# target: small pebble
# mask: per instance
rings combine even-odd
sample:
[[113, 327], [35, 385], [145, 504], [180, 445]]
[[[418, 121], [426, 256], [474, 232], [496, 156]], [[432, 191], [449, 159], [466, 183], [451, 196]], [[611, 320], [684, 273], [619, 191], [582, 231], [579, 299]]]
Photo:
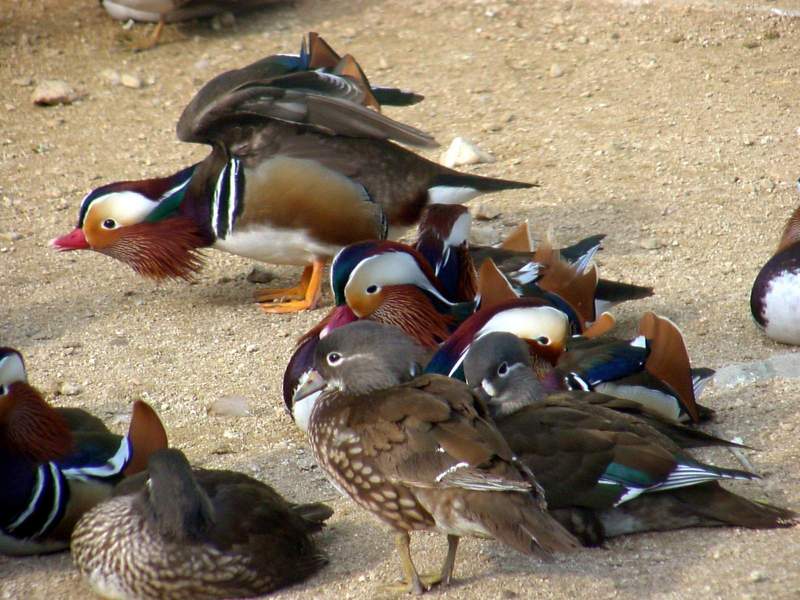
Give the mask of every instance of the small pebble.
[[275, 278], [275, 274], [271, 272], [260, 266], [254, 266], [251, 270], [246, 277], [246, 280], [251, 283], [268, 283]]
[[648, 250], [655, 250], [660, 248], [662, 244], [655, 238], [649, 238], [642, 240], [639, 244], [641, 248]]
[[20, 240], [23, 236], [19, 233], [15, 231], [4, 232], [0, 233], [0, 239], [11, 242]]
[[112, 85], [119, 85], [121, 80], [120, 74], [116, 70], [110, 69], [105, 69], [100, 73], [100, 77], [108, 83]]
[[749, 581], [757, 583], [761, 582], [766, 581], [767, 577], [762, 571], [755, 570], [750, 573], [749, 577]]
[[480, 220], [487, 221], [495, 219], [502, 213], [491, 201], [485, 201], [483, 202], [473, 203], [472, 207], [472, 213], [475, 219]]
[[66, 396], [76, 396], [82, 393], [83, 389], [81, 385], [74, 383], [65, 382], [61, 384], [59, 390], [59, 394]]
[[133, 89], [138, 89], [142, 87], [142, 83], [141, 79], [137, 76], [129, 73], [125, 73], [120, 76], [120, 83], [125, 87]]
[[27, 87], [32, 86], [33, 82], [32, 78], [28, 77], [20, 77], [12, 80], [12, 85], [23, 87]]
[[557, 64], [552, 64], [549, 70], [549, 75], [553, 78], [557, 78], [561, 77], [564, 73], [564, 69], [561, 65]]
[[35, 105], [46, 106], [61, 104], [69, 105], [77, 98], [77, 95], [72, 87], [66, 82], [62, 80], [44, 80], [37, 85], [31, 96], [31, 100]]
[[496, 161], [495, 157], [479, 148], [474, 142], [462, 137], [456, 137], [451, 144], [445, 153], [441, 156], [440, 161], [444, 166], [451, 168], [458, 166], [483, 163], [491, 163]]
[[214, 415], [220, 416], [243, 417], [250, 414], [250, 410], [249, 401], [245, 397], [237, 395], [225, 396], [214, 401], [208, 408], [208, 413]]

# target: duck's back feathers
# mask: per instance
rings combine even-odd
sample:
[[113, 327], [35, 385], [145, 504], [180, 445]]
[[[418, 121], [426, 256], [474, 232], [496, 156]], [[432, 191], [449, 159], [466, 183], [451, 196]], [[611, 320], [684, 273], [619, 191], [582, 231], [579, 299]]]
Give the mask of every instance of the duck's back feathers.
[[315, 71], [304, 71], [274, 76], [268, 58], [241, 69], [225, 72], [208, 82], [197, 94], [182, 113], [177, 126], [178, 139], [186, 142], [213, 143], [230, 136], [229, 125], [235, 130], [248, 121], [277, 120], [308, 127], [325, 134], [386, 140], [390, 139], [410, 145], [432, 147], [437, 145], [434, 139], [424, 132], [386, 117], [362, 105], [370, 89], [352, 77]]

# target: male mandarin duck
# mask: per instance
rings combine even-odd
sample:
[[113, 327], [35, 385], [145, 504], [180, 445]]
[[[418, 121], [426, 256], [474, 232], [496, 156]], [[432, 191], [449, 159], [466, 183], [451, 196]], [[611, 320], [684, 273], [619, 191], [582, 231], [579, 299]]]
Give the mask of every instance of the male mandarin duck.
[[714, 370], [706, 368], [692, 368], [685, 342], [679, 328], [670, 320], [648, 311], [641, 317], [638, 336], [632, 340], [621, 340], [604, 336], [593, 339], [572, 338], [547, 382], [554, 389], [593, 390], [641, 404], [646, 411], [675, 422], [701, 422], [713, 417], [713, 410], [697, 404], [696, 399], [706, 384], [714, 374]]
[[449, 294], [459, 299], [471, 298], [477, 290], [476, 268], [491, 260], [508, 280], [514, 295], [523, 297], [540, 295], [543, 290], [557, 293], [570, 299], [568, 288], [576, 286], [590, 287], [592, 302], [587, 302], [586, 319], [591, 322], [613, 305], [625, 301], [644, 298], [653, 295], [653, 289], [599, 278], [592, 262], [601, 245], [604, 235], [591, 236], [571, 246], [555, 250], [546, 242], [533, 243], [526, 223], [522, 224], [498, 247], [471, 245], [467, 242], [472, 219], [466, 208], [459, 205], [431, 205], [425, 210], [418, 226], [416, 249], [422, 253]]
[[518, 298], [480, 309], [463, 322], [456, 330], [439, 348], [426, 367], [426, 371], [463, 379], [463, 361], [472, 344], [482, 336], [495, 331], [504, 331], [514, 333], [525, 340], [531, 346], [531, 352], [554, 365], [565, 349], [567, 341], [580, 325], [564, 311], [541, 298]]
[[568, 395], [548, 395], [533, 371], [527, 346], [522, 340], [509, 333], [490, 333], [476, 341], [464, 360], [467, 383], [485, 397], [489, 411], [512, 450], [535, 474], [544, 489], [550, 511], [587, 545], [598, 545], [606, 538], [638, 532], [704, 526], [735, 526], [755, 528], [787, 527], [796, 524], [798, 515], [792, 511], [749, 500], [727, 491], [717, 483], [724, 479], [754, 480], [759, 477], [748, 472], [721, 468], [698, 462], [667, 437], [636, 418], [599, 406], [576, 402]]
[[0, 473], [5, 484], [0, 494], [0, 553], [18, 555], [46, 553], [67, 549], [73, 526], [83, 513], [110, 495], [113, 487], [122, 477], [136, 473], [146, 467], [148, 456], [154, 451], [167, 446], [166, 434], [155, 412], [145, 402], [135, 402], [127, 436], [114, 435], [95, 417], [80, 409], [54, 408], [48, 405], [37, 390], [28, 384], [24, 362], [18, 351], [0, 347]]
[[[319, 301], [323, 263], [344, 246], [361, 240], [386, 238], [388, 229], [415, 224], [423, 208], [430, 202], [461, 202], [483, 193], [532, 185], [462, 173], [434, 163], [393, 142], [421, 146], [435, 146], [433, 138], [416, 129], [393, 120], [368, 107], [373, 96], [366, 78], [352, 57], [345, 56], [333, 71], [315, 70], [275, 75], [272, 56], [239, 70], [226, 72], [207, 83], [184, 110], [176, 129], [182, 141], [210, 144], [213, 152], [203, 161], [164, 178], [108, 184], [90, 192], [82, 201], [76, 230], [52, 242], [58, 250], [92, 249], [126, 262], [142, 275], [157, 278], [188, 278], [201, 267], [200, 248], [212, 247], [257, 260], [281, 264], [307, 265], [298, 287], [260, 292], [257, 297], [266, 312], [289, 312], [313, 308]], [[272, 304], [274, 300], [286, 298], [290, 301]]]
[[760, 270], [753, 284], [750, 299], [751, 312], [757, 324], [767, 336], [776, 341], [787, 344], [800, 345], [800, 207], [793, 212], [784, 229], [778, 247], [773, 255]]
[[696, 398], [714, 372], [710, 369], [692, 369], [684, 341], [679, 329], [670, 320], [648, 312], [641, 318], [639, 335], [632, 340], [622, 340], [606, 337], [588, 338], [571, 336], [577, 325], [564, 311], [535, 298], [507, 301], [478, 311], [465, 321], [439, 349], [428, 364], [426, 371], [463, 379], [463, 360], [472, 344], [483, 335], [496, 331], [511, 333], [525, 340], [529, 345], [538, 374], [550, 391], [567, 390], [597, 391], [620, 399], [618, 406], [623, 410], [641, 410], [660, 419], [675, 422], [697, 422], [710, 418], [714, 412], [697, 404]]
[[150, 49], [158, 44], [165, 24], [213, 16], [225, 12], [238, 12], [269, 4], [275, 3], [280, 0], [101, 0], [101, 5], [113, 19], [124, 21], [132, 20], [142, 22], [158, 23], [149, 39], [135, 45], [136, 49], [143, 50]]
[[259, 596], [308, 578], [328, 561], [315, 547], [310, 535], [320, 530], [333, 511], [323, 504], [294, 505], [286, 501], [268, 485], [238, 472], [193, 469], [180, 451], [169, 448], [150, 455], [147, 471], [122, 483], [115, 491], [114, 497], [86, 513], [76, 525], [72, 538], [72, 551], [76, 566], [95, 592], [102, 597], [127, 600], [202, 600]]
[[[389, 326], [368, 321], [361, 321], [336, 329], [322, 339], [315, 350], [315, 367], [327, 384], [311, 412], [309, 438], [317, 462], [343, 492], [394, 530], [405, 582], [398, 589], [419, 594], [434, 584], [448, 585], [451, 581], [459, 538], [467, 534], [493, 538], [525, 554], [545, 555], [574, 549], [579, 542], [547, 513], [545, 499], [532, 473], [521, 465], [491, 421], [482, 403], [462, 382], [434, 375], [415, 376], [421, 369], [412, 359], [414, 342]], [[428, 530], [447, 534], [448, 552], [440, 574], [420, 577], [412, 561], [409, 546], [411, 532]], [[308, 391], [320, 389], [318, 384]]]

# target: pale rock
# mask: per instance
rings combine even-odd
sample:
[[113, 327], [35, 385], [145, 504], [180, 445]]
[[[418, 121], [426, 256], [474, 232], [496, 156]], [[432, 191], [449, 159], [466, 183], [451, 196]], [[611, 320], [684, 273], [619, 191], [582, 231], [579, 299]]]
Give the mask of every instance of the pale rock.
[[492, 245], [498, 242], [500, 237], [498, 232], [493, 226], [486, 222], [474, 222], [471, 227], [469, 239], [470, 244], [483, 246]]
[[776, 378], [796, 379], [800, 377], [800, 354], [792, 353], [782, 353], [770, 357], [766, 359], [728, 365], [716, 370], [713, 380], [714, 385], [721, 388], [734, 387], [741, 385], [754, 383], [758, 381]]
[[100, 74], [101, 78], [111, 85], [115, 86], [120, 84], [121, 80], [121, 76], [116, 70], [112, 69], [104, 69]]
[[141, 79], [137, 76], [129, 73], [125, 73], [120, 76], [120, 83], [125, 87], [133, 89], [138, 89], [142, 87], [142, 83]]
[[16, 86], [23, 87], [28, 87], [32, 85], [33, 81], [31, 77], [23, 76], [24, 77], [19, 77], [12, 80], [12, 84]]
[[495, 157], [479, 148], [475, 143], [465, 138], [459, 136], [454, 139], [448, 149], [440, 158], [440, 163], [447, 167], [451, 168], [459, 166], [483, 163], [491, 163], [496, 161]]
[[549, 75], [553, 78], [558, 78], [564, 75], [564, 69], [561, 65], [557, 64], [552, 64], [549, 70]]
[[659, 249], [662, 245], [660, 241], [655, 238], [646, 238], [639, 243], [640, 247], [646, 250], [654, 250]]
[[225, 396], [214, 401], [208, 408], [208, 413], [217, 416], [244, 417], [250, 415], [250, 410], [249, 401], [245, 397], [237, 395]]
[[83, 389], [81, 385], [74, 383], [65, 382], [60, 385], [59, 392], [61, 395], [68, 396], [76, 396], [82, 393]]
[[474, 218], [478, 220], [489, 221], [497, 218], [502, 212], [490, 201], [483, 201], [481, 202], [473, 203], [471, 207]]
[[61, 104], [69, 105], [78, 97], [73, 88], [66, 82], [62, 80], [43, 80], [35, 88], [31, 96], [31, 100], [35, 105], [46, 106]]

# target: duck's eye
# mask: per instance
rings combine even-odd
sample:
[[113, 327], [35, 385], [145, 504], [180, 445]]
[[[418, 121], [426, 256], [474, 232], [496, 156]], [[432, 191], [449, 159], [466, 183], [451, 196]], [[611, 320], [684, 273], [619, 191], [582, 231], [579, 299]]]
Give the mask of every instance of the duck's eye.
[[536, 341], [540, 344], [546, 346], [550, 344], [551, 342], [550, 338], [546, 336], [541, 336], [537, 338], [536, 337]]
[[371, 295], [377, 293], [379, 290], [379, 286], [372, 284], [365, 289], [366, 293]]
[[342, 355], [336, 352], [331, 352], [327, 355], [326, 359], [329, 365], [334, 366], [338, 365], [342, 360]]
[[111, 219], [107, 219], [102, 222], [102, 227], [106, 229], [113, 229], [117, 227], [117, 224], [115, 220]]
[[5, 395], [8, 393], [8, 387], [4, 385], [0, 385], [0, 396]]
[[507, 362], [503, 362], [498, 366], [497, 370], [497, 374], [502, 377], [506, 376], [508, 374], [509, 368], [508, 364]]

